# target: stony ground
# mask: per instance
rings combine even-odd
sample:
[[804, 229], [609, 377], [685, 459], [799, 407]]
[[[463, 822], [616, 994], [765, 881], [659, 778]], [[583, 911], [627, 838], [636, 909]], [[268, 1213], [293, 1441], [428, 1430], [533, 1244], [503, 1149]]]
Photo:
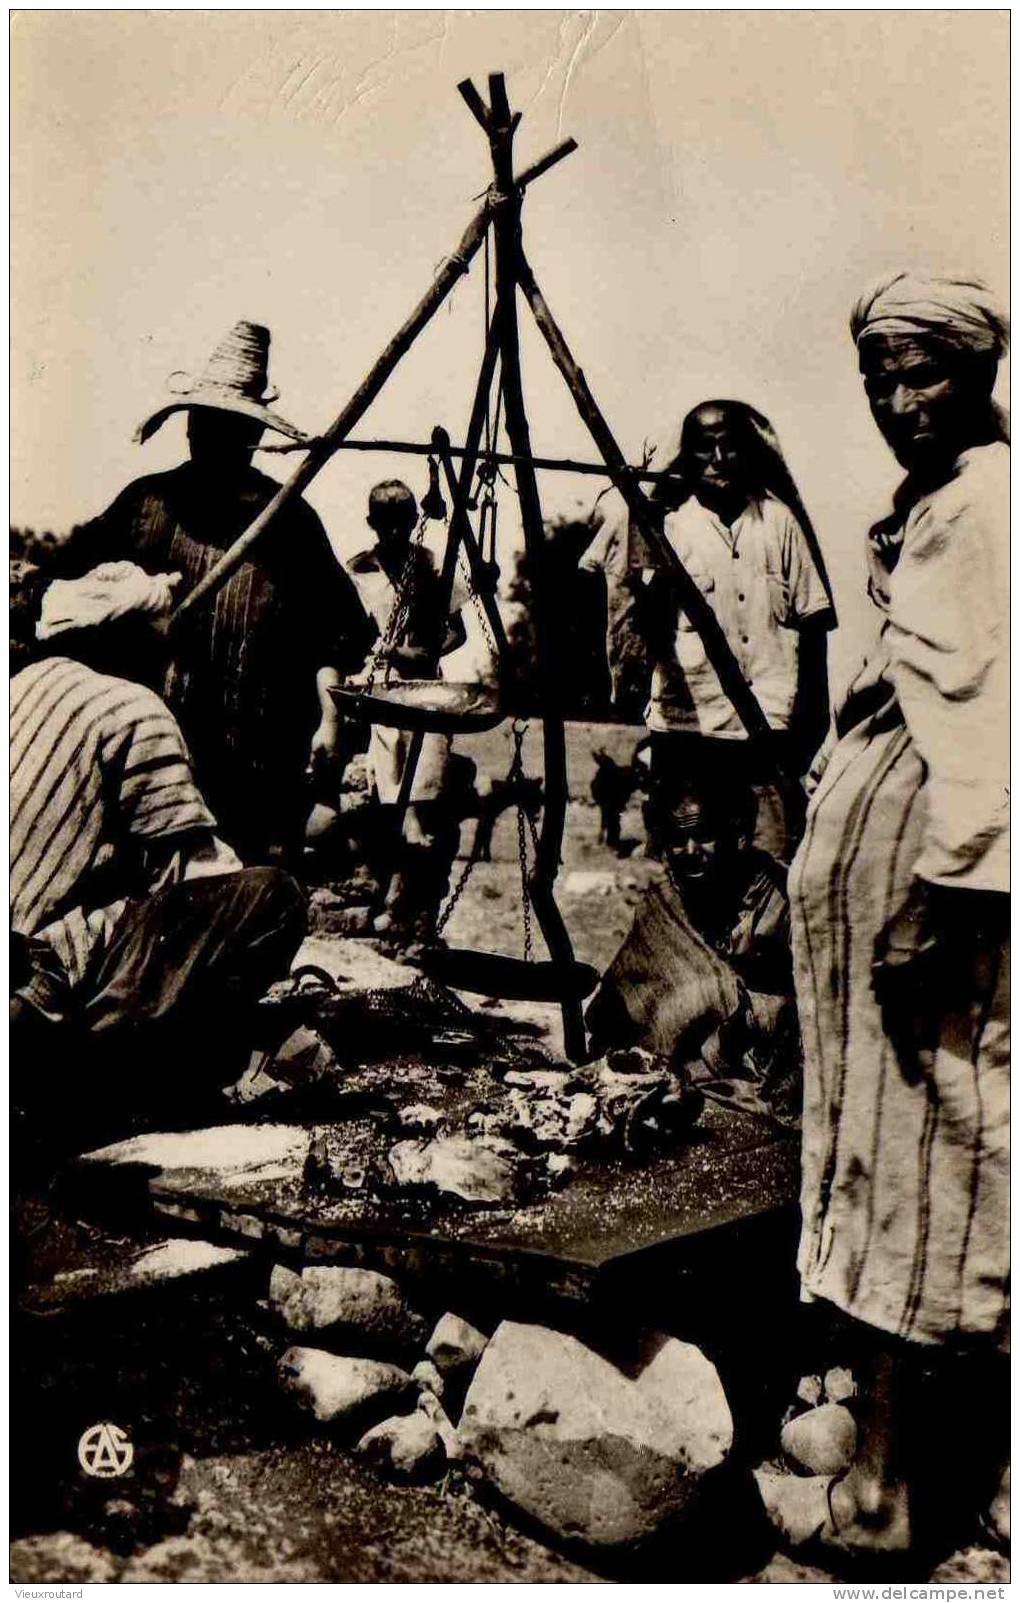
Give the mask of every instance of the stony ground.
[[[12, 1447], [23, 1444], [23, 1478], [14, 1514], [11, 1579], [20, 1582], [142, 1581], [595, 1583], [625, 1578], [604, 1564], [555, 1551], [533, 1533], [517, 1528], [455, 1472], [433, 1487], [392, 1487], [332, 1442], [273, 1405], [267, 1408], [265, 1338], [238, 1306], [254, 1306], [243, 1264], [224, 1266], [210, 1282], [184, 1276], [175, 1290], [125, 1295], [111, 1270], [105, 1297], [21, 1322], [15, 1332], [15, 1392], [26, 1404], [13, 1412]], [[598, 843], [598, 816], [589, 799], [593, 747], [604, 745], [619, 762], [630, 759], [637, 731], [575, 727], [569, 732], [571, 802], [559, 896], [579, 958], [604, 967], [624, 934], [642, 889], [660, 870], [640, 854], [640, 813], [631, 808], [623, 832], [638, 850], [619, 860]], [[506, 814], [496, 828], [493, 863], [480, 865], [447, 930], [450, 942], [517, 954], [521, 949], [520, 885], [514, 819]], [[778, 1551], [758, 1529], [741, 1555], [738, 1530], [718, 1531], [698, 1556], [679, 1550], [657, 1556], [654, 1579], [824, 1582], [835, 1577]], [[124, 1496], [108, 1495], [123, 1482], [83, 1484], [72, 1457], [78, 1432], [94, 1418], [133, 1419], [144, 1451]], [[981, 1583], [1009, 1579], [1006, 1560], [984, 1548], [970, 1548], [942, 1564], [931, 1579]], [[504, 772], [510, 756], [509, 735], [501, 729], [464, 744], [464, 751], [492, 774]], [[554, 1044], [558, 1034], [556, 1010], [536, 1007], [529, 1012]], [[524, 754], [530, 772], [541, 772], [538, 730], [529, 732]], [[118, 1244], [88, 1242], [85, 1257], [117, 1256]]]
[[295, 1445], [186, 1461], [176, 1497], [193, 1510], [186, 1530], [125, 1556], [71, 1532], [33, 1536], [13, 1543], [11, 1578], [22, 1582], [61, 1581], [185, 1582], [542, 1583], [598, 1582], [601, 1577], [552, 1551], [483, 1509], [461, 1486], [392, 1488], [321, 1439]]

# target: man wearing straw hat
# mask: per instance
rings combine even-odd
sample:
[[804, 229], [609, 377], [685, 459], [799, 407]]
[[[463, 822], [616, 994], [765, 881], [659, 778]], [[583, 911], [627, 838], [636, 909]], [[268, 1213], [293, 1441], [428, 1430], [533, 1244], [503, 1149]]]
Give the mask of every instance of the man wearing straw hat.
[[[335, 757], [339, 726], [328, 688], [363, 662], [372, 634], [353, 585], [336, 559], [318, 517], [304, 501], [295, 499], [282, 511], [264, 543], [177, 632], [163, 690], [192, 750], [199, 781], [227, 839], [248, 862], [288, 859], [297, 848], [307, 806], [303, 775], [310, 758], [316, 766]], [[278, 484], [255, 469], [251, 459], [266, 428], [300, 442], [303, 433], [269, 407], [277, 393], [268, 387], [269, 330], [242, 320], [220, 341], [201, 375], [171, 374], [169, 399], [142, 424], [135, 437], [142, 444], [175, 412], [187, 411], [189, 459], [175, 469], [135, 480], [100, 517], [74, 531], [61, 560], [61, 573], [79, 575], [101, 561], [133, 560], [149, 571], [174, 570], [183, 576], [177, 599], [183, 599], [276, 493]]]

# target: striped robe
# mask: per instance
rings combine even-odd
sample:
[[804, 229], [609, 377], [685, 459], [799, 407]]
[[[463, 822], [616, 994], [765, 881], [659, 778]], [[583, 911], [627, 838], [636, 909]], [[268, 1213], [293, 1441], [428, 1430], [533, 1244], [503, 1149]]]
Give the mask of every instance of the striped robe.
[[789, 881], [796, 981], [805, 1057], [800, 1269], [805, 1296], [824, 1298], [868, 1325], [925, 1344], [979, 1336], [1006, 1343], [1008, 1312], [1008, 948], [1001, 939], [975, 951], [966, 976], [968, 1001], [943, 1014], [931, 1067], [921, 1073], [897, 1059], [870, 986], [876, 936], [902, 904], [915, 875], [935, 885], [995, 892], [1007, 891], [1008, 525], [1008, 450], [997, 444], [964, 452], [947, 484], [911, 501], [895, 532], [896, 563], [890, 570], [873, 549], [872, 596], [886, 614], [878, 651], [854, 684], [830, 744]]
[[694, 924], [679, 892], [668, 879], [649, 886], [629, 930], [586, 1010], [586, 1019], [598, 1052], [616, 1046], [636, 1045], [669, 1057], [697, 1057], [705, 1041], [748, 1006], [763, 1022], [777, 1011], [767, 997], [788, 994], [788, 924], [783, 870], [765, 854], [754, 851], [743, 860], [744, 880], [728, 894], [727, 914], [714, 938]]
[[[177, 723], [161, 699], [143, 685], [101, 674], [69, 658], [49, 657], [24, 668], [11, 682], [11, 747], [10, 908], [12, 929], [20, 935], [42, 939], [54, 950], [72, 987], [81, 984], [125, 907], [127, 898], [155, 889], [146, 858], [153, 844], [200, 831], [211, 842], [216, 822], [195, 786], [189, 756]], [[159, 867], [161, 881], [170, 871], [163, 850]], [[230, 853], [217, 870], [239, 866]]]

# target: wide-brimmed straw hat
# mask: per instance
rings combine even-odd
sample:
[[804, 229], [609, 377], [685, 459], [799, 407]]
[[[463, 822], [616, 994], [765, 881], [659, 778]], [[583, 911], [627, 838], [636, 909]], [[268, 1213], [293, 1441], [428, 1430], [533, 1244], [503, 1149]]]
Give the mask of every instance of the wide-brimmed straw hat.
[[233, 412], [261, 422], [264, 426], [296, 440], [308, 439], [305, 433], [271, 410], [268, 403], [276, 400], [279, 391], [268, 387], [268, 360], [270, 332], [264, 327], [241, 319], [217, 346], [201, 374], [195, 376], [179, 370], [170, 374], [166, 385], [175, 398], [157, 410], [140, 425], [135, 434], [137, 443], [143, 443], [175, 412], [196, 407], [205, 407]]

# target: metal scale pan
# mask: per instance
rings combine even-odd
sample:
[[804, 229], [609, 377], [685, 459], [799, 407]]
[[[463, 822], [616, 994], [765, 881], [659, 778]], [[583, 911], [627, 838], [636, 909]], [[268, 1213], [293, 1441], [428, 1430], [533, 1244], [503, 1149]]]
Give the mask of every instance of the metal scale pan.
[[498, 692], [492, 685], [417, 679], [394, 680], [367, 691], [354, 684], [331, 688], [331, 694], [342, 711], [383, 726], [414, 731], [469, 735], [496, 727], [505, 718]]

